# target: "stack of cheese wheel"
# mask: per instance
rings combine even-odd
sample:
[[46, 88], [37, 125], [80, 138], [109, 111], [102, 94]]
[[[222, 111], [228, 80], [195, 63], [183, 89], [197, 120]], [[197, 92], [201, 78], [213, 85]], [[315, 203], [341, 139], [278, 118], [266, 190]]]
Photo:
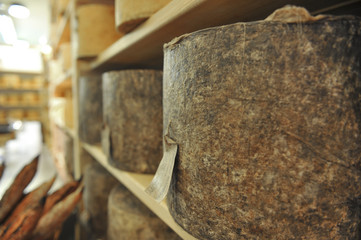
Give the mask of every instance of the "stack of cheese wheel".
[[82, 141], [88, 143], [93, 144], [100, 143], [101, 141], [102, 115], [102, 80], [101, 76], [95, 75], [89, 75], [80, 77], [79, 82], [79, 136]]
[[102, 166], [97, 163], [93, 163], [88, 165], [85, 169], [84, 176], [84, 180], [85, 188], [83, 197], [84, 201], [85, 211], [87, 211], [89, 218], [89, 227], [92, 233], [97, 237], [105, 238], [108, 224], [107, 223], [108, 219], [107, 215], [108, 213], [107, 208], [109, 195], [112, 188], [118, 184], [118, 181], [106, 170]]
[[110, 193], [108, 205], [108, 223], [107, 240], [126, 240], [130, 239], [145, 240], [155, 239], [160, 240], [167, 240], [180, 239], [166, 224], [155, 215], [137, 198], [122, 185], [118, 185]]
[[107, 132], [102, 138], [103, 149], [112, 165], [122, 170], [141, 173], [154, 173], [162, 157], [162, 72], [155, 70], [125, 70], [109, 72], [103, 74], [103, 115], [104, 127]]
[[169, 136], [180, 145], [167, 203], [171, 213], [177, 222], [198, 239], [356, 239], [360, 238], [361, 154], [361, 99], [360, 95], [361, 77], [361, 18], [351, 16], [309, 16], [305, 9], [290, 7], [278, 11], [265, 21], [235, 24], [202, 30], [176, 39], [165, 47], [164, 74], [164, 128], [170, 127]]

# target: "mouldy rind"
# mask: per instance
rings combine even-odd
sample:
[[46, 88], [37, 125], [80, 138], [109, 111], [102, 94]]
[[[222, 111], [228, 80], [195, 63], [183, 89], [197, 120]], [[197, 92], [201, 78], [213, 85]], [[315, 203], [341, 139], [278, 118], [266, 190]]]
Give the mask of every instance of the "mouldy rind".
[[103, 116], [104, 122], [102, 143], [104, 152], [108, 154], [108, 161], [114, 166], [122, 170], [141, 173], [154, 173], [162, 157], [162, 72], [155, 70], [124, 70], [108, 72], [103, 74], [103, 103], [104, 107]]
[[361, 98], [359, 94], [361, 83], [361, 21], [360, 17], [346, 16], [328, 17], [320, 20], [302, 23], [288, 23], [273, 21], [263, 21], [235, 24], [199, 31], [179, 38], [165, 48], [163, 94], [164, 120], [163, 127], [171, 124], [168, 135], [178, 143], [179, 150], [167, 201], [171, 215], [187, 231], [199, 239], [291, 239], [296, 238], [319, 239], [359, 239], [360, 230], [361, 162], [360, 132], [361, 128]]

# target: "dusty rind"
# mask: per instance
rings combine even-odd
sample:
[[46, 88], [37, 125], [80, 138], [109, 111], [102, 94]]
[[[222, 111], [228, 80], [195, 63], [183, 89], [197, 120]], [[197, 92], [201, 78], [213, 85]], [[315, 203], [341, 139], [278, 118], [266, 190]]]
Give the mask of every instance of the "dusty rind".
[[85, 188], [83, 198], [85, 208], [89, 215], [90, 216], [89, 223], [88, 223], [91, 230], [97, 237], [105, 238], [106, 237], [108, 222], [107, 224], [108, 219], [107, 212], [108, 198], [111, 190], [118, 184], [118, 180], [116, 179], [106, 170], [98, 163], [88, 164], [85, 170], [84, 177]]
[[110, 192], [108, 207], [108, 220], [109, 224], [107, 236], [108, 240], [134, 239], [141, 240], [157, 239], [158, 240], [171, 240], [180, 239], [166, 224], [155, 215], [138, 199], [128, 190], [123, 185], [119, 185]]
[[358, 239], [360, 234], [361, 156], [360, 136], [361, 124], [361, 18], [348, 16], [330, 18], [310, 23], [294, 24], [275, 22], [265, 22], [241, 23], [204, 30], [190, 34], [165, 49], [163, 90], [164, 126], [171, 124], [168, 135], [180, 145], [172, 181], [167, 200], [170, 211], [176, 222], [191, 234], [200, 239]]
[[79, 82], [79, 136], [82, 141], [91, 144], [97, 144], [101, 142], [102, 116], [102, 80], [101, 76], [95, 75], [86, 76], [80, 77]]
[[109, 141], [102, 146], [110, 148], [103, 151], [109, 153], [108, 160], [114, 166], [122, 170], [141, 173], [154, 173], [162, 157], [162, 71], [152, 70], [124, 70], [104, 73], [103, 76], [104, 129], [108, 129], [108, 134], [104, 134], [102, 141]]
[[203, 34], [201, 33], [207, 34], [208, 31], [215, 31], [213, 30], [219, 31], [220, 28], [228, 28], [234, 25], [238, 25], [243, 24], [241, 25], [245, 25], [246, 29], [248, 26], [251, 27], [256, 24], [256, 25], [265, 23], [266, 24], [270, 24], [270, 25], [274, 24], [276, 25], [284, 23], [285, 24], [295, 25], [299, 25], [300, 29], [303, 25], [307, 25], [312, 24], [316, 21], [327, 21], [331, 22], [333, 21], [348, 20], [350, 21], [359, 19], [360, 17], [355, 16], [351, 15], [342, 16], [324, 15], [319, 15], [319, 16], [316, 20], [307, 22], [290, 22], [288, 23], [283, 21], [277, 20], [268, 20], [266, 21], [264, 20], [248, 22], [241, 22], [222, 26], [205, 28], [191, 33], [187, 33], [180, 36], [176, 37], [169, 42], [164, 44], [163, 46], [163, 50], [165, 51], [167, 50], [175, 47], [183, 41], [183, 40], [189, 38], [187, 37], [192, 37], [196, 34]]

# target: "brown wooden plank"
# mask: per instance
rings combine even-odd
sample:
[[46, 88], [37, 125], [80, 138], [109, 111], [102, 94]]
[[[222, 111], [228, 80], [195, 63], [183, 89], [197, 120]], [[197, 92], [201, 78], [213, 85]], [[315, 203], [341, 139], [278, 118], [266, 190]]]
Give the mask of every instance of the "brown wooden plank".
[[270, 14], [276, 9], [288, 4], [300, 5], [305, 7], [312, 12], [320, 12], [327, 11], [332, 6], [350, 4], [358, 0], [349, 1], [335, 0], [326, 1], [296, 0], [292, 1], [280, 0], [275, 1], [249, 0], [242, 1], [234, 0], [174, 0], [160, 10], [135, 30], [120, 39], [104, 51], [91, 63], [90, 67], [92, 70], [103, 71], [128, 67], [141, 67], [162, 68], [163, 50], [163, 44], [168, 42], [174, 38], [183, 34], [195, 31], [200, 29], [243, 21], [251, 21], [263, 19]]

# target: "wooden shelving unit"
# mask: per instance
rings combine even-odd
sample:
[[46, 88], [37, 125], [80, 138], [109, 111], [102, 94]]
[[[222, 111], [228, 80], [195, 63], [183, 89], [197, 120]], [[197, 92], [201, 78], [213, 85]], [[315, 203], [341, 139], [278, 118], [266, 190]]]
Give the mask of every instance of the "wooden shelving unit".
[[45, 91], [46, 90], [42, 88], [36, 89], [12, 89], [2, 88], [4, 89], [0, 89], [0, 93], [4, 93], [5, 94], [10, 93], [8, 94], [17, 93], [40, 93]]
[[148, 174], [141, 174], [133, 173], [122, 171], [116, 168], [111, 166], [107, 161], [106, 157], [99, 146], [95, 146], [84, 143], [82, 145], [86, 151], [90, 153], [97, 161], [115, 177], [125, 186], [136, 196], [150, 209], [159, 217], [181, 237], [184, 239], [188, 239], [191, 240], [196, 238], [193, 237], [185, 231], [175, 222], [170, 214], [165, 201], [158, 203], [152, 198], [148, 195], [144, 191], [151, 181], [154, 175]]
[[[245, 21], [254, 21], [264, 19], [276, 9], [291, 3], [285, 0], [269, 1], [249, 1], [225, 0], [221, 1], [217, 0], [179, 0], [171, 2], [132, 32], [124, 36], [103, 52], [90, 64], [90, 70], [102, 72], [114, 69], [121, 69], [131, 67], [145, 67], [162, 69], [163, 45], [178, 36], [205, 28]], [[338, 7], [345, 6], [361, 2], [360, 0], [348, 1], [336, 0], [315, 2], [308, 0], [292, 1], [292, 4], [306, 7], [309, 10], [318, 14]]]
[[[291, 2], [284, 0], [271, 1], [259, 0], [247, 0], [243, 1], [233, 0], [173, 0], [133, 31], [118, 40], [102, 52], [94, 59], [88, 62], [80, 61], [76, 56], [76, 51], [72, 48], [73, 68], [62, 77], [64, 80], [71, 76], [72, 82], [74, 117], [74, 127], [70, 129], [63, 126], [59, 126], [74, 139], [74, 175], [76, 179], [82, 175], [81, 154], [83, 149], [87, 152], [124, 185], [148, 207], [176, 232], [182, 239], [195, 239], [175, 223], [168, 210], [165, 201], [159, 204], [144, 192], [154, 175], [144, 174], [138, 174], [121, 171], [109, 165], [105, 156], [100, 147], [87, 144], [81, 142], [78, 135], [78, 79], [80, 75], [91, 73], [100, 74], [107, 71], [131, 68], [147, 68], [162, 69], [163, 63], [163, 45], [178, 36], [205, 28], [244, 21], [254, 21], [263, 19], [277, 9]], [[312, 13], [318, 14], [343, 8], [349, 9], [361, 6], [361, 0], [344, 1], [340, 0], [324, 0], [315, 2], [311, 0], [294, 0], [292, 4], [306, 7]], [[72, 0], [67, 9], [65, 17], [59, 27], [58, 39], [53, 43], [56, 49], [66, 34], [68, 24], [70, 24], [71, 42], [76, 41], [76, 28], [77, 20], [75, 14], [75, 10], [78, 4], [101, 3], [95, 0]]]
[[19, 105], [13, 106], [1, 106], [0, 104], [0, 110], [40, 110], [45, 107], [40, 105], [34, 106]]

